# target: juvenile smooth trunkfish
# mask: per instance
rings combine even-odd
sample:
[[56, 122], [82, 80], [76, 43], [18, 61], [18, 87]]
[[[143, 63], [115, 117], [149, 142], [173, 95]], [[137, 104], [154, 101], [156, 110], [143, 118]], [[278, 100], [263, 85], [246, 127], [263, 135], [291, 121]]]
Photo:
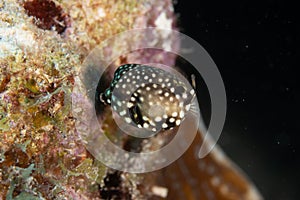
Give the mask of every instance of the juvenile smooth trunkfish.
[[109, 87], [100, 96], [101, 101], [106, 104], [111, 105], [114, 110], [123, 118], [126, 123], [133, 124], [140, 128], [144, 128], [156, 132], [160, 130], [167, 130], [179, 126], [184, 118], [186, 113], [190, 110], [191, 104], [195, 96], [195, 91], [186, 80], [162, 69], [150, 66], [137, 64], [126, 64], [121, 66], [115, 71], [113, 79]]

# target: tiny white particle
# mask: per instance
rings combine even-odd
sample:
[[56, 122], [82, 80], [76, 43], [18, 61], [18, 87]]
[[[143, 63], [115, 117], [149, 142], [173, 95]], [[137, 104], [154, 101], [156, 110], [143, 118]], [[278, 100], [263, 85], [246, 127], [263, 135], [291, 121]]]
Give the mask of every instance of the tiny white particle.
[[180, 99], [180, 95], [178, 94], [175, 95], [176, 99]]
[[140, 79], [140, 76], [139, 75], [135, 78]]
[[155, 132], [156, 132], [156, 128], [152, 128], [152, 131]]
[[164, 80], [166, 81], [164, 82], [169, 82], [169, 78], [168, 78]]
[[137, 124], [138, 128], [142, 128], [142, 127], [139, 123], [138, 126]]
[[138, 93], [140, 94], [142, 91], [141, 89], [138, 89], [137, 92]]
[[126, 88], [126, 84], [124, 84], [123, 83], [122, 88]]
[[164, 92], [162, 90], [158, 90], [158, 94], [162, 94]]
[[167, 93], [166, 91], [164, 94], [165, 97], [168, 97], [169, 95], [168, 91]]
[[118, 84], [114, 87], [119, 88], [119, 84]]
[[110, 103], [111, 103], [110, 99], [107, 99], [107, 102]]
[[143, 83], [142, 82], [141, 87], [145, 87], [145, 83]]
[[117, 108], [114, 104], [113, 109], [116, 110], [117, 110]]
[[172, 115], [172, 117], [177, 117], [178, 115], [178, 113], [177, 112], [173, 112]]
[[144, 79], [146, 80], [150, 77], [147, 76], [145, 76]]
[[153, 88], [157, 88], [157, 84], [153, 84]]
[[173, 93], [175, 92], [175, 89], [173, 87], [169, 90]]
[[162, 126], [162, 128], [167, 128], [169, 126], [165, 123], [163, 123]]
[[160, 86], [163, 88], [167, 87], [166, 86], [164, 83]]
[[106, 16], [105, 10], [103, 8], [99, 7], [97, 10], [97, 19], [102, 18]]
[[130, 79], [128, 77], [127, 82], [130, 82]]
[[151, 190], [153, 194], [164, 199], [165, 198], [168, 196], [168, 189], [166, 188], [157, 186], [153, 186]]
[[173, 118], [171, 118], [168, 120], [172, 123], [175, 122], [175, 118], [171, 117]]
[[156, 76], [156, 74], [154, 73], [152, 73], [152, 77], [155, 78]]
[[175, 98], [171, 97], [169, 98], [170, 102], [173, 102], [175, 100], [173, 99]]
[[165, 113], [163, 116], [164, 119], [167, 119], [168, 117]]
[[132, 76], [132, 72], [129, 72], [128, 75], [131, 76]]
[[158, 81], [161, 82], [164, 80], [160, 78], [159, 77]]
[[181, 122], [182, 121], [178, 119], [177, 121], [176, 119], [176, 125], [179, 126]]
[[149, 91], [152, 89], [150, 87], [146, 87], [146, 90]]
[[150, 83], [154, 81], [150, 78], [149, 81]]
[[169, 81], [169, 83], [167, 83], [167, 86], [170, 87], [172, 85]]
[[184, 92], [182, 96], [185, 100], [187, 98], [187, 94], [185, 93]]
[[130, 101], [131, 99], [131, 101], [135, 101], [135, 97], [131, 97]]
[[129, 95], [130, 95], [130, 91], [126, 91], [126, 94]]
[[152, 100], [151, 102], [150, 100], [149, 105], [152, 106], [153, 104]]
[[142, 97], [140, 97], [140, 101], [143, 102], [144, 102], [144, 98]]
[[179, 107], [183, 108], [184, 104], [185, 103], [181, 102], [179, 103]]

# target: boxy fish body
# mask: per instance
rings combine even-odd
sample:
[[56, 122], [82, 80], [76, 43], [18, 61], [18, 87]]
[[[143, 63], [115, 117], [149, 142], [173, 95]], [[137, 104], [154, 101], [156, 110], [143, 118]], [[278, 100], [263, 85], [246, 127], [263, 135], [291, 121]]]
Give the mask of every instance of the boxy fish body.
[[127, 64], [121, 66], [116, 70], [112, 81], [109, 88], [105, 90], [101, 97], [102, 101], [112, 106], [112, 107], [127, 123], [135, 125], [140, 128], [147, 129], [154, 132], [161, 130], [167, 130], [180, 125], [185, 116], [186, 112], [190, 110], [191, 103], [195, 95], [194, 91], [187, 81], [186, 82], [176, 75], [158, 68], [146, 65], [132, 64]]

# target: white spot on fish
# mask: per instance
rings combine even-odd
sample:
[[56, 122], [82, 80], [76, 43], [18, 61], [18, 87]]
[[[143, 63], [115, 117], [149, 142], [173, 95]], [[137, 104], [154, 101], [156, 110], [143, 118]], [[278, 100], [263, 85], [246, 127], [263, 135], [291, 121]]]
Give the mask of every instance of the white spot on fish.
[[131, 118], [127, 117], [125, 119], [126, 123], [131, 123], [132, 122]]
[[144, 128], [149, 128], [149, 124], [145, 123], [143, 125]]
[[130, 102], [127, 103], [127, 108], [130, 108], [134, 106], [134, 104]]
[[126, 115], [126, 111], [124, 110], [120, 112], [120, 116], [122, 116]]
[[181, 110], [179, 114], [180, 118], [182, 119], [184, 116], [184, 112]]
[[157, 122], [159, 122], [163, 119], [162, 118], [158, 116], [158, 117], [155, 118], [156, 123]]
[[168, 120], [172, 123], [176, 122], [175, 121], [175, 117], [174, 119], [173, 117]]
[[165, 123], [163, 123], [162, 126], [162, 128], [167, 128], [169, 126]]
[[178, 113], [177, 112], [173, 112], [172, 115], [172, 117], [177, 117], [178, 115]]

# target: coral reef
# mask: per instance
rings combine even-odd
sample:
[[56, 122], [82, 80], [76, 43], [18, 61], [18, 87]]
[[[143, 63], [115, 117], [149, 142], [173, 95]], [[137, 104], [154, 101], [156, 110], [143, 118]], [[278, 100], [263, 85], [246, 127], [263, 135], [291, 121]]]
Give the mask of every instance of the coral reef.
[[[144, 199], [148, 198], [159, 199], [167, 195], [171, 198], [176, 197], [176, 191], [180, 191], [189, 199], [193, 199], [193, 191], [197, 190], [195, 184], [190, 187], [185, 178], [175, 178], [179, 185], [175, 186], [170, 177], [176, 170], [174, 166], [157, 172], [139, 175], [120, 172], [109, 169], [93, 157], [86, 149], [74, 126], [76, 120], [71, 111], [71, 98], [74, 81], [84, 59], [93, 48], [107, 38], [122, 31], [132, 28], [155, 26], [167, 28], [174, 27], [172, 1], [128, 0], [115, 0], [111, 1], [97, 0], [70, 1], [66, 0], [53, 1], [49, 0], [0, 0], [0, 199]], [[204, 197], [208, 199], [213, 195], [220, 198], [228, 192], [234, 192], [225, 199], [256, 199], [245, 197], [253, 190], [251, 185], [230, 165], [218, 172], [223, 174], [225, 169], [230, 180], [244, 180], [240, 182], [230, 181], [231, 186], [226, 189], [226, 184], [222, 190], [226, 193], [214, 193], [214, 189], [206, 190], [210, 185], [203, 185], [201, 191], [207, 190], [211, 193]], [[138, 51], [116, 61], [115, 66], [141, 57], [141, 62], [163, 61], [170, 65], [175, 63], [175, 56], [153, 51]], [[201, 172], [193, 168], [200, 183], [207, 172]], [[221, 166], [225, 165], [212, 159], [213, 153], [208, 162]], [[164, 178], [164, 185], [157, 184]], [[212, 186], [220, 182], [213, 181]], [[174, 43], [175, 49], [179, 44]], [[184, 159], [191, 154], [187, 153]], [[117, 50], [108, 49], [112, 52]], [[107, 120], [109, 124], [109, 115]]]

